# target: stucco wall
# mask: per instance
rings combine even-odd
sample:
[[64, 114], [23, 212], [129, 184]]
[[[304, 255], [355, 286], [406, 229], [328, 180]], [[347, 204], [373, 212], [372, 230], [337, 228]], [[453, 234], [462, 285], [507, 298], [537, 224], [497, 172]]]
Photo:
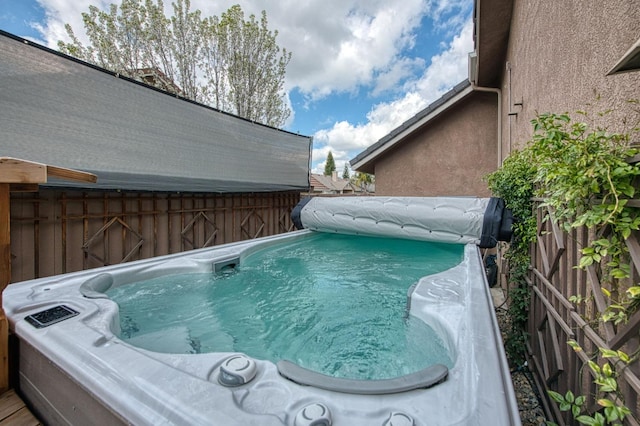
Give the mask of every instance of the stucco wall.
[[380, 157], [375, 163], [376, 195], [415, 196], [489, 196], [490, 194], [482, 177], [497, 168], [497, 96], [492, 93], [473, 93], [461, 101], [445, 114], [429, 123], [424, 129], [402, 143], [400, 148]]
[[[609, 126], [613, 130], [621, 130], [621, 118], [630, 115], [631, 107], [626, 100], [640, 98], [640, 71], [611, 76], [605, 75], [640, 36], [640, 6], [637, 0], [604, 0], [600, 1], [564, 0], [560, 1], [514, 1], [510, 35], [502, 86], [504, 105], [503, 146], [505, 155], [513, 148], [521, 146], [531, 138], [532, 130], [531, 121], [538, 112], [573, 113], [577, 110], [585, 110], [596, 116], [598, 112], [613, 108], [614, 112], [597, 124]], [[508, 111], [517, 112], [517, 115], [507, 116]], [[514, 105], [522, 101], [522, 106]]]

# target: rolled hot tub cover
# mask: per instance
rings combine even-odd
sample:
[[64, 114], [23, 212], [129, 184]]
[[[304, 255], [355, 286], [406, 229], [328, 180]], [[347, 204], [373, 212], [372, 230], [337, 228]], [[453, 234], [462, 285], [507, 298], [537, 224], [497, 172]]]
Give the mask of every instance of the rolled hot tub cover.
[[464, 244], [473, 243], [482, 248], [495, 247], [498, 241], [507, 241], [511, 240], [513, 218], [510, 210], [505, 208], [504, 200], [495, 197], [487, 198], [465, 197], [411, 197], [354, 196], [350, 197], [309, 197], [302, 200], [292, 211], [292, 219], [297, 229], [307, 229], [324, 232], [377, 236]]

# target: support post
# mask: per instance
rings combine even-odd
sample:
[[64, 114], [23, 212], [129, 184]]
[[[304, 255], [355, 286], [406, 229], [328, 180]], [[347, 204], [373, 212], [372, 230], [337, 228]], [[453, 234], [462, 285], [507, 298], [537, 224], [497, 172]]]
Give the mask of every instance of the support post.
[[9, 328], [2, 302], [2, 293], [11, 281], [11, 251], [10, 228], [10, 190], [31, 191], [37, 191], [39, 183], [47, 183], [49, 177], [92, 183], [97, 182], [97, 176], [90, 173], [59, 167], [8, 157], [0, 157], [0, 395], [9, 389]]
[[10, 185], [7, 183], [0, 183], [0, 395], [9, 389], [9, 364], [8, 355], [9, 351], [8, 344], [8, 322], [6, 318], [2, 303], [2, 293], [11, 280], [11, 261], [10, 238]]

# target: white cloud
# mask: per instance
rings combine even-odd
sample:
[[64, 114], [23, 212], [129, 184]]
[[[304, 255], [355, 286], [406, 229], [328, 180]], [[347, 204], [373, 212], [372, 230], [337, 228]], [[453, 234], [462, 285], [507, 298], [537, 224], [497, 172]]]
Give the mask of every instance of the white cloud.
[[406, 0], [400, 8], [382, 0], [357, 1], [331, 0], [306, 1], [304, 7], [299, 7], [295, 1], [276, 2], [280, 9], [267, 10], [270, 22], [274, 22], [274, 28], [280, 28], [279, 41], [295, 54], [287, 70], [288, 88], [296, 87], [312, 100], [320, 99], [333, 93], [354, 92], [359, 86], [372, 84], [377, 73], [387, 71], [399, 58], [399, 52], [413, 43], [412, 35], [425, 11], [424, 0]]
[[46, 45], [52, 48], [57, 49], [57, 40], [69, 41], [66, 31], [64, 27], [67, 23], [71, 25], [77, 37], [82, 41], [86, 43], [87, 39], [84, 33], [84, 27], [82, 17], [82, 13], [88, 11], [90, 5], [94, 5], [105, 10], [110, 2], [102, 0], [79, 0], [75, 1], [63, 0], [37, 0], [45, 11], [45, 17], [46, 21], [42, 23], [33, 23], [34, 27], [43, 35], [43, 39]]
[[345, 163], [348, 163], [349, 158], [348, 156], [348, 152], [339, 150], [334, 150], [327, 146], [318, 148], [314, 148], [312, 154], [312, 158], [322, 158], [325, 160], [318, 163], [312, 168], [311, 172], [315, 174], [323, 174], [327, 158], [329, 151], [331, 151], [337, 171], [341, 177]]
[[433, 57], [430, 65], [422, 77], [415, 84], [416, 89], [428, 100], [432, 101], [438, 98], [454, 85], [458, 83], [468, 76], [468, 53], [473, 50], [473, 22], [469, 18], [462, 28], [461, 32], [454, 37], [447, 50], [438, 55]]
[[378, 74], [371, 96], [375, 97], [386, 92], [397, 92], [404, 91], [405, 88], [402, 82], [416, 74], [417, 70], [425, 68], [425, 61], [421, 58], [405, 58], [400, 59], [395, 62], [386, 70]]
[[467, 0], [429, 0], [430, 15], [437, 29], [446, 31], [449, 36], [453, 35], [453, 31], [460, 28], [464, 23], [467, 16], [466, 12], [472, 7], [473, 3]]
[[[362, 125], [354, 125], [346, 121], [336, 122], [332, 128], [319, 131], [314, 136], [314, 146], [318, 147], [313, 149], [312, 156], [315, 165], [313, 169], [313, 173], [321, 173], [324, 169], [325, 160], [330, 150], [335, 160], [337, 169], [342, 170], [344, 166], [353, 156], [384, 136], [408, 119], [418, 111], [426, 106], [424, 99], [416, 92], [408, 94], [402, 98], [393, 102], [376, 105], [367, 115], [367, 123]], [[316, 165], [315, 159], [323, 159]]]
[[364, 149], [385, 135], [411, 117], [418, 111], [426, 106], [424, 99], [416, 92], [408, 94], [401, 99], [388, 103], [377, 104], [367, 115], [367, 124], [356, 125], [343, 121], [334, 124], [332, 128], [319, 131], [314, 136], [314, 141], [321, 144], [330, 146], [331, 151], [351, 151]]
[[473, 25], [470, 17], [462, 28], [459, 34], [454, 37], [445, 51], [431, 58], [431, 63], [419, 79], [407, 85], [409, 91], [403, 97], [392, 102], [377, 104], [367, 115], [367, 123], [355, 125], [344, 121], [335, 123], [332, 128], [319, 131], [314, 136], [314, 145], [319, 145], [323, 147], [314, 151], [314, 161], [324, 159], [329, 150], [333, 152], [347, 152], [349, 159], [356, 155], [400, 125], [415, 114], [440, 97], [458, 83], [467, 78], [467, 61], [468, 54], [473, 48], [472, 35]]

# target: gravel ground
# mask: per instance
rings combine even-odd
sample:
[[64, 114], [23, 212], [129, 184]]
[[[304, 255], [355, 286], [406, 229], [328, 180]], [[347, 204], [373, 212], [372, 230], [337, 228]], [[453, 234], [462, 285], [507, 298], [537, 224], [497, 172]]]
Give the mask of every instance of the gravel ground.
[[[536, 387], [530, 372], [526, 369], [513, 371], [511, 375], [520, 414], [521, 421], [523, 426], [538, 426], [546, 424], [547, 419], [543, 410], [538, 396], [539, 392]], [[501, 330], [505, 330], [509, 322], [508, 313], [503, 309], [496, 309], [496, 314]]]
[[546, 418], [537, 395], [532, 386], [533, 379], [526, 376], [531, 373], [525, 372], [516, 372], [512, 374], [512, 381], [514, 386], [520, 414], [521, 421], [523, 426], [532, 426], [545, 425]]

